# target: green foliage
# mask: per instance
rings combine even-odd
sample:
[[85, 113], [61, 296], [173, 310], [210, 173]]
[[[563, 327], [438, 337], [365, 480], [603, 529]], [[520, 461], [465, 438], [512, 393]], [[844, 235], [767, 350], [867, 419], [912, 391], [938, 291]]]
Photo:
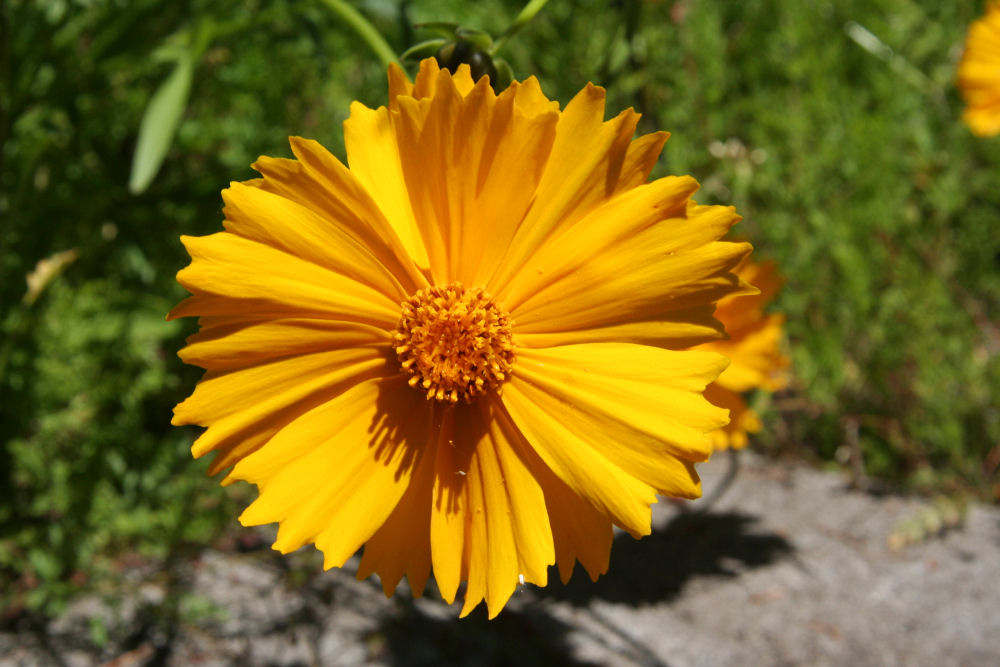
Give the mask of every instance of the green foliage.
[[190, 92], [193, 77], [194, 59], [186, 54], [179, 59], [171, 73], [154, 95], [147, 107], [140, 125], [129, 186], [131, 191], [136, 194], [143, 192], [151, 183], [171, 146], [178, 126], [183, 116]]
[[[5, 464], [0, 474], [0, 607], [57, 610], [70, 593], [121, 571], [124, 552], [162, 559], [211, 540], [234, 521], [240, 490], [219, 488], [187, 452], [194, 432], [169, 426], [171, 407], [191, 391], [199, 372], [181, 365], [175, 355], [193, 324], [164, 322], [165, 311], [184, 295], [172, 277], [187, 261], [177, 236], [218, 231], [221, 187], [254, 176], [248, 165], [260, 154], [288, 155], [287, 135], [309, 135], [343, 157], [342, 123], [353, 99], [372, 106], [384, 103], [384, 70], [365, 43], [322, 4], [278, 0], [166, 3], [149, 0], [13, 0], [0, 5], [0, 429]], [[499, 52], [519, 79], [536, 73], [548, 94], [565, 102], [589, 80], [608, 87], [610, 113], [632, 105], [644, 114], [642, 129], [673, 131], [659, 173], [691, 173], [701, 181], [703, 202], [734, 204], [746, 218], [738, 232], [754, 241], [760, 255], [778, 260], [788, 281], [775, 306], [785, 312], [795, 382], [770, 408], [764, 442], [832, 459], [848, 445], [855, 424], [866, 471], [895, 481], [982, 491], [997, 481], [1000, 371], [1000, 235], [1000, 140], [975, 139], [961, 124], [953, 77], [966, 27], [979, 10], [969, 3], [764, 0], [757, 2], [590, 0], [550, 3]], [[499, 36], [520, 12], [523, 3], [366, 0], [357, 6], [398, 53], [433, 35], [412, 25], [443, 20]]]

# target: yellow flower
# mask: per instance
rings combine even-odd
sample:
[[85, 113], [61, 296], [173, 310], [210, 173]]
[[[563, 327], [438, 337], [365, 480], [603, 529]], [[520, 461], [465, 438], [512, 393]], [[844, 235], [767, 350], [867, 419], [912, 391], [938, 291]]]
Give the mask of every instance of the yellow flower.
[[759, 416], [748, 405], [740, 394], [757, 388], [773, 391], [783, 388], [787, 381], [784, 371], [789, 362], [780, 351], [783, 317], [779, 314], [764, 314], [764, 308], [782, 287], [773, 262], [757, 264], [745, 259], [735, 270], [738, 277], [761, 290], [758, 294], [730, 296], [719, 302], [715, 315], [724, 325], [729, 336], [727, 340], [712, 341], [701, 345], [696, 349], [717, 351], [729, 358], [731, 363], [714, 383], [706, 389], [705, 395], [713, 404], [730, 410], [730, 423], [710, 435], [715, 449], [744, 448], [748, 442], [748, 434], [761, 431]]
[[958, 85], [962, 92], [967, 106], [962, 117], [972, 132], [981, 136], [1000, 135], [1000, 0], [992, 0], [987, 7], [986, 14], [970, 26], [963, 55], [958, 70]]
[[496, 95], [485, 78], [474, 84], [466, 67], [453, 75], [426, 59], [413, 83], [396, 67], [389, 68], [390, 105], [373, 110], [355, 102], [344, 128], [349, 168], [313, 141], [291, 138], [294, 159], [260, 158], [254, 167], [264, 177], [225, 189], [225, 231], [205, 237], [182, 237], [193, 261], [177, 278], [192, 293], [169, 317], [198, 316], [201, 328], [179, 355], [208, 371], [191, 396], [175, 408], [174, 423], [208, 426], [192, 448], [196, 457], [215, 451], [211, 474], [233, 467], [222, 481], [246, 480], [259, 486], [259, 496], [239, 518], [246, 525], [279, 523], [275, 548], [286, 553], [311, 542], [324, 553], [326, 567], [339, 567], [364, 545], [358, 577], [377, 573], [388, 596], [406, 574], [414, 595], [420, 595], [432, 570], [443, 599], [452, 602], [462, 581], [467, 582], [463, 616], [485, 599], [491, 618], [500, 611], [521, 580], [545, 586], [549, 566], [556, 562], [565, 581], [578, 559], [593, 578], [606, 571], [614, 524], [637, 537], [648, 533], [656, 494], [697, 498], [701, 488], [692, 463], [707, 459], [712, 448], [705, 434], [725, 424], [727, 415], [701, 395], [727, 363], [719, 354], [683, 349], [724, 334], [712, 314], [717, 299], [750, 289], [729, 271], [751, 250], [748, 244], [718, 241], [739, 218], [731, 207], [698, 206], [690, 199], [698, 184], [687, 175], [646, 182], [668, 135], [659, 132], [632, 140], [639, 115], [630, 110], [604, 122], [604, 90], [589, 84], [561, 111], [531, 78]]

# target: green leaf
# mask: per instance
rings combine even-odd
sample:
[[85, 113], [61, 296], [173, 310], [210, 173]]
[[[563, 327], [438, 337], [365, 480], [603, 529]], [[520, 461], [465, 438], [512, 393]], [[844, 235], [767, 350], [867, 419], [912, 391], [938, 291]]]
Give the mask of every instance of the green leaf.
[[419, 43], [411, 47], [401, 54], [400, 59], [404, 61], [413, 60], [420, 60], [434, 55], [443, 45], [447, 43], [447, 40], [443, 38], [437, 38]]
[[184, 54], [180, 58], [169, 76], [155, 93], [145, 111], [140, 126], [137, 144], [133, 159], [129, 185], [129, 190], [134, 194], [139, 194], [146, 189], [155, 177], [171, 146], [189, 97], [193, 77], [194, 59], [190, 54]]

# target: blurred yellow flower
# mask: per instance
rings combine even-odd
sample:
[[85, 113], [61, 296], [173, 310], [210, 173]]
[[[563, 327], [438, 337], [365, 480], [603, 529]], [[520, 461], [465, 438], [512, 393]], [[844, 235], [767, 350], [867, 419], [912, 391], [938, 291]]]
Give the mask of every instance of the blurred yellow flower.
[[412, 84], [398, 67], [389, 68], [389, 106], [372, 110], [354, 102], [344, 131], [349, 168], [312, 140], [290, 139], [295, 159], [260, 158], [254, 167], [264, 178], [231, 185], [224, 193], [225, 231], [205, 237], [182, 237], [193, 261], [177, 278], [192, 293], [169, 317], [198, 316], [201, 328], [179, 355], [208, 371], [191, 396], [175, 408], [174, 423], [208, 426], [192, 448], [197, 457], [216, 451], [211, 473], [231, 468], [222, 483], [243, 479], [259, 486], [259, 496], [239, 518], [246, 525], [279, 523], [275, 548], [286, 553], [313, 542], [325, 555], [325, 567], [341, 566], [364, 545], [358, 577], [377, 573], [388, 596], [406, 574], [414, 595], [420, 595], [432, 570], [443, 599], [453, 602], [461, 582], [467, 582], [463, 616], [485, 599], [491, 618], [501, 610], [521, 580], [544, 586], [551, 563], [567, 581], [578, 559], [593, 578], [606, 571], [614, 524], [637, 537], [648, 533], [656, 494], [696, 498], [701, 487], [693, 465], [712, 451], [706, 433], [726, 424], [726, 413], [703, 398], [702, 391], [728, 363], [718, 354], [685, 348], [724, 335], [712, 312], [718, 299], [751, 289], [730, 271], [750, 252], [749, 244], [718, 241], [740, 217], [730, 207], [698, 206], [690, 198], [698, 186], [688, 175], [646, 182], [668, 135], [659, 132], [632, 140], [639, 115], [630, 110], [604, 122], [604, 90], [589, 84], [561, 112], [533, 77], [496, 95], [485, 78], [474, 84], [466, 66], [453, 75], [426, 59]]
[[745, 259], [735, 270], [738, 276], [761, 291], [757, 294], [732, 296], [720, 301], [715, 315], [725, 327], [730, 339], [713, 341], [700, 345], [696, 349], [716, 351], [728, 357], [732, 362], [715, 382], [706, 389], [705, 395], [713, 404], [730, 410], [730, 423], [710, 435], [715, 449], [744, 448], [748, 442], [748, 434], [761, 431], [759, 416], [748, 405], [740, 394], [757, 388], [773, 391], [783, 388], [788, 380], [784, 374], [789, 361], [782, 355], [780, 347], [784, 317], [779, 314], [764, 314], [764, 308], [781, 288], [781, 281], [772, 262], [757, 264]]
[[958, 85], [963, 94], [966, 104], [963, 119], [975, 135], [986, 136], [1000, 134], [1000, 0], [991, 0], [987, 7], [986, 14], [970, 26], [963, 55], [958, 70]]

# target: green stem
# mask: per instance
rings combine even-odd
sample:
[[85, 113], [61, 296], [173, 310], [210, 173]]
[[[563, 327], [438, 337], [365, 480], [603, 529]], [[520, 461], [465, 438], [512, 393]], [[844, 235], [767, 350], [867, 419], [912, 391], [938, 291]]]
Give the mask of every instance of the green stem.
[[524, 7], [514, 21], [507, 29], [494, 43], [490, 51], [490, 55], [494, 55], [518, 32], [547, 4], [548, 0], [531, 0]]
[[355, 32], [369, 47], [387, 68], [392, 63], [399, 64], [399, 60], [393, 50], [373, 25], [352, 6], [341, 0], [322, 0], [322, 2], [352, 28]]

